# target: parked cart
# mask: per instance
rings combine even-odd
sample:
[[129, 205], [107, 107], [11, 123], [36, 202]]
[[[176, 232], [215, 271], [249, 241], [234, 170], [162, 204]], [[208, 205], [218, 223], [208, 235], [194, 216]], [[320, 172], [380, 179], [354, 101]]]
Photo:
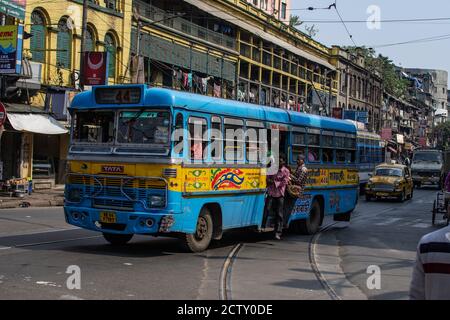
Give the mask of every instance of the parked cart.
[[445, 222], [446, 220], [446, 225], [449, 225], [450, 219], [450, 192], [443, 191], [439, 191], [436, 195], [436, 199], [434, 200], [432, 214], [432, 224], [435, 225], [436, 215], [438, 214], [442, 214], [442, 218]]

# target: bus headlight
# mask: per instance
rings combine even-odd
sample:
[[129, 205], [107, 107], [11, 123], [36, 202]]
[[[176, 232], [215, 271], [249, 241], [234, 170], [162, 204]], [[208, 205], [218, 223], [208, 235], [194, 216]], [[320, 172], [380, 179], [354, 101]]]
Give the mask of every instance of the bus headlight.
[[165, 205], [165, 198], [164, 196], [152, 195], [149, 197], [149, 201], [150, 207], [164, 207]]

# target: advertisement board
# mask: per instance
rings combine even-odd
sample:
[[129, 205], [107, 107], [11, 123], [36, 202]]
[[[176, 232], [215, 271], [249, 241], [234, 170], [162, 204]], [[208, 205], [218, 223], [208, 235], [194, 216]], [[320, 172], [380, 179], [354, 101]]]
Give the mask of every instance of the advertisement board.
[[20, 74], [21, 70], [22, 51], [23, 35], [23, 26], [9, 25], [0, 26], [0, 74]]
[[99, 85], [103, 85], [107, 84], [108, 75], [107, 73], [108, 69], [107, 52], [97, 52], [89, 51], [84, 53], [84, 60], [81, 81], [83, 85], [92, 86]]
[[20, 20], [24, 20], [25, 18], [25, 14], [26, 0], [0, 0], [0, 12], [5, 14], [6, 15], [11, 16]]

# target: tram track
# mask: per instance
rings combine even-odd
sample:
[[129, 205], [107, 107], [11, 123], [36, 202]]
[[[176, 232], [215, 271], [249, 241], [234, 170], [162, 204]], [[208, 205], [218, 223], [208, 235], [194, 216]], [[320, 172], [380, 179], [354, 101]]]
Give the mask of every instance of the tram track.
[[245, 244], [240, 243], [233, 246], [223, 264], [220, 275], [219, 296], [219, 300], [232, 300], [231, 287], [231, 277], [233, 265], [236, 258], [239, 252]]

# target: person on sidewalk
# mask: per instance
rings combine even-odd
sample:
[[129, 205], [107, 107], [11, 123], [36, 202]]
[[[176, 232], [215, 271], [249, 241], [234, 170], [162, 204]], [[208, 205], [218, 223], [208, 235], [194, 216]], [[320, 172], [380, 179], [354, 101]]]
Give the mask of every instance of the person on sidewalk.
[[441, 229], [425, 235], [420, 241], [417, 248], [417, 254], [411, 282], [409, 295], [411, 300], [450, 300], [450, 225]]
[[267, 177], [267, 183], [268, 187], [267, 191], [268, 195], [266, 201], [266, 205], [267, 211], [269, 215], [274, 215], [276, 223], [275, 226], [275, 238], [280, 241], [284, 223], [284, 199], [286, 187], [289, 181], [290, 177], [290, 171], [286, 166], [286, 162], [284, 157], [280, 157], [279, 162], [279, 167], [278, 171], [275, 175], [271, 175]]

